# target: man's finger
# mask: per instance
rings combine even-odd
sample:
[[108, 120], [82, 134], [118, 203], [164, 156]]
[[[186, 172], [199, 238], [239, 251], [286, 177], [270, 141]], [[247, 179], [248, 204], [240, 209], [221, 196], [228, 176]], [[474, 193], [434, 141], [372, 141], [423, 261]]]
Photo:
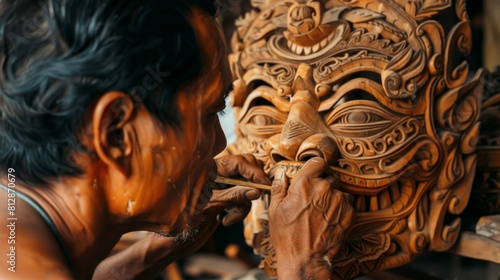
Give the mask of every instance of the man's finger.
[[245, 159], [247, 161], [256, 166], [258, 166], [258, 163], [255, 157], [256, 156], [254, 156], [250, 154], [242, 154], [241, 157], [242, 155]]
[[251, 180], [252, 182], [269, 185], [271, 183], [269, 179], [262, 169], [257, 165], [255, 160], [255, 164], [249, 161], [242, 155], [226, 157], [224, 157], [216, 160], [218, 172], [221, 176], [232, 177], [230, 176], [241, 175], [245, 178]]
[[244, 204], [250, 204], [250, 200], [256, 199], [260, 196], [260, 192], [255, 189], [247, 187], [241, 187], [237, 186], [232, 188], [221, 190], [214, 190], [212, 197], [210, 200], [209, 205], [214, 206], [220, 207], [224, 208], [243, 203]]
[[324, 178], [330, 185], [331, 186], [335, 188], [338, 188], [338, 185], [339, 181], [337, 177], [329, 176], [328, 176]]
[[[326, 162], [323, 158], [318, 157], [314, 157], [306, 162], [303, 166], [297, 173], [292, 180], [291, 184], [290, 191], [294, 193], [299, 194], [305, 191], [307, 193], [313, 190], [310, 188], [303, 188], [303, 186], [311, 185], [313, 181], [317, 178], [323, 178], [323, 175], [328, 168], [329, 168]], [[306, 194], [301, 194], [302, 196]]]
[[313, 178], [322, 177], [322, 176], [329, 167], [327, 163], [323, 158], [319, 157], [314, 157], [306, 162], [303, 166], [298, 172], [296, 176], [297, 177], [306, 176], [304, 177]]
[[243, 207], [235, 207], [229, 210], [224, 218], [223, 217], [222, 224], [225, 226], [229, 226], [235, 223], [243, 221], [246, 216], [247, 216], [249, 211], [250, 211], [250, 205]]
[[267, 176], [263, 170], [256, 165], [241, 164], [239, 167], [240, 173], [243, 177], [252, 181], [253, 182], [266, 185], [270, 185], [271, 183], [270, 179]]
[[[235, 205], [244, 204], [251, 204], [250, 199], [247, 198], [246, 193], [254, 190], [250, 188], [235, 187], [231, 189], [219, 190], [214, 190], [213, 194], [208, 204], [203, 210], [203, 215], [210, 217], [212, 217], [222, 212], [226, 208], [234, 207]], [[244, 189], [242, 190], [233, 190], [235, 189]]]
[[280, 168], [276, 171], [274, 180], [272, 184], [271, 193], [271, 204], [279, 204], [284, 198], [287, 194], [288, 188], [288, 179], [286, 176], [285, 171], [281, 168]]

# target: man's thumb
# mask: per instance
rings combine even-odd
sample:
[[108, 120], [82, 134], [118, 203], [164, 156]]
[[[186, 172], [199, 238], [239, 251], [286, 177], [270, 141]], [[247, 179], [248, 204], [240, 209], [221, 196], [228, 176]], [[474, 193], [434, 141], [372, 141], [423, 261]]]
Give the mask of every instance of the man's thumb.
[[282, 201], [287, 194], [288, 188], [288, 179], [285, 174], [285, 172], [282, 168], [278, 168], [275, 174], [274, 180], [272, 184], [271, 191], [271, 203], [278, 203]]

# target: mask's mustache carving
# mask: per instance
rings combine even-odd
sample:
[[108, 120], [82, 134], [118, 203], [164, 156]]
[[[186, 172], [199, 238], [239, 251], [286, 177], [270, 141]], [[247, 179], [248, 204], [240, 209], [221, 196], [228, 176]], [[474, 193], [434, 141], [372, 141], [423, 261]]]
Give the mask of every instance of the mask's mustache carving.
[[282, 169], [287, 177], [291, 179], [292, 179], [303, 166], [305, 162], [303, 162], [282, 161], [281, 161], [277, 163], [268, 171], [268, 174], [269, 178], [273, 179], [278, 169]]
[[[325, 175], [329, 175], [337, 179], [338, 179], [339, 183], [346, 184], [353, 186], [358, 186], [371, 188], [375, 190], [379, 188], [386, 187], [396, 181], [399, 177], [395, 175], [386, 175], [388, 174], [378, 176], [374, 175], [350, 174], [344, 170], [336, 167], [331, 167], [327, 171]], [[304, 162], [287, 161], [280, 161], [271, 167], [271, 169], [267, 171], [269, 178], [273, 179], [276, 172], [279, 168], [284, 170], [287, 177], [292, 179], [302, 167], [304, 164]]]

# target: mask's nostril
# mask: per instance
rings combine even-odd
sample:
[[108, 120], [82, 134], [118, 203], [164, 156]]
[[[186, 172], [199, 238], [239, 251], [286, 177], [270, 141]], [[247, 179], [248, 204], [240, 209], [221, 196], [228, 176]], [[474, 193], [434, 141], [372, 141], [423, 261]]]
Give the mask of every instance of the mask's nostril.
[[306, 162], [311, 159], [315, 157], [312, 156], [306, 156], [308, 157], [304, 157], [299, 160], [302, 161]]
[[272, 159], [274, 163], [278, 163], [279, 162], [288, 160], [288, 159], [278, 153], [274, 152], [272, 152], [271, 155], [271, 159]]
[[325, 158], [322, 152], [318, 150], [307, 150], [300, 154], [298, 158], [299, 161], [304, 161], [304, 162], [315, 157], [320, 157]]
[[337, 150], [335, 146], [331, 140], [326, 136], [322, 134], [315, 134], [306, 139], [301, 145], [296, 156], [296, 160], [301, 161], [305, 161], [313, 157], [320, 157], [326, 160], [329, 165], [335, 165], [337, 160]]

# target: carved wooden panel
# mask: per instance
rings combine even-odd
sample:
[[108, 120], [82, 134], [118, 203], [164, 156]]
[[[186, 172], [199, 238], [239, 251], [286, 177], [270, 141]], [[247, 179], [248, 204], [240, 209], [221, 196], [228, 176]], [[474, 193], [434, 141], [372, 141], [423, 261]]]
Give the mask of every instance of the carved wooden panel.
[[[448, 250], [457, 239], [461, 222], [458, 216], [467, 204], [476, 166], [476, 146], [478, 139], [482, 71], [469, 79], [468, 65], [464, 58], [471, 50], [471, 30], [463, 1], [439, 0], [259, 0], [252, 0], [253, 9], [236, 21], [236, 31], [233, 36], [230, 62], [234, 78], [233, 103], [238, 124], [236, 148], [242, 153], [252, 153], [265, 163], [265, 171], [271, 174], [277, 164], [289, 167], [289, 177], [310, 157], [323, 156], [340, 179], [339, 188], [355, 196], [356, 222], [341, 252], [333, 258], [332, 269], [337, 278], [351, 278], [361, 273], [403, 265], [427, 250]], [[272, 276], [276, 266], [273, 246], [270, 242], [267, 223], [268, 195], [256, 202], [246, 222], [245, 233], [247, 241], [263, 259], [262, 265]]]

